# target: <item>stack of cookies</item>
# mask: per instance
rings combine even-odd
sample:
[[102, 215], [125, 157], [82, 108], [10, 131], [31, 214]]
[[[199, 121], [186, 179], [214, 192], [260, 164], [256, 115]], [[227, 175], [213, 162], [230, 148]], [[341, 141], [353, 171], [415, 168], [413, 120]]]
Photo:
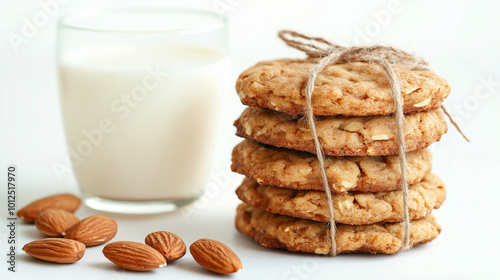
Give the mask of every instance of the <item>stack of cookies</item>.
[[[294, 60], [283, 59], [259, 63], [243, 72], [237, 80], [236, 89], [243, 104], [249, 106], [235, 123], [237, 135], [246, 139], [234, 148], [232, 155], [232, 170], [246, 176], [236, 192], [242, 204], [238, 206], [235, 224], [239, 231], [264, 246], [318, 254], [330, 254], [332, 249], [329, 237], [329, 219], [328, 202], [323, 188], [318, 160], [315, 154], [314, 142], [305, 115], [306, 108], [304, 90], [310, 69], [317, 63], [317, 59]], [[394, 106], [386, 76], [378, 65], [355, 62], [327, 66], [316, 80], [312, 103], [320, 142], [326, 155], [325, 164], [328, 181], [331, 187], [337, 231], [336, 235], [337, 253], [360, 252], [394, 254], [401, 248], [403, 235], [403, 205], [401, 176], [397, 152], [396, 129], [393, 116]], [[394, 65], [400, 77], [405, 116], [405, 143], [407, 152], [407, 170], [409, 187], [409, 213], [411, 220], [410, 246], [430, 242], [440, 234], [440, 227], [430, 213], [441, 206], [446, 197], [444, 183], [431, 172], [431, 154], [427, 147], [447, 132], [447, 125], [439, 106], [451, 90], [446, 81], [429, 70], [410, 70]]]

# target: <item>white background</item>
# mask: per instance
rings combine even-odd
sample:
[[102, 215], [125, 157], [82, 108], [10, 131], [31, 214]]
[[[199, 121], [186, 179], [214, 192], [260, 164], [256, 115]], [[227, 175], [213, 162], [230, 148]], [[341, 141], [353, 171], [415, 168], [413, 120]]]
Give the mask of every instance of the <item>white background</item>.
[[[368, 255], [343, 255], [333, 258], [291, 253], [263, 248], [236, 232], [233, 225], [235, 208], [238, 203], [234, 191], [242, 177], [228, 172], [231, 148], [238, 142], [232, 123], [243, 109], [235, 92], [228, 92], [225, 115], [213, 173], [223, 181], [212, 180], [218, 187], [215, 193], [208, 194], [203, 202], [190, 206], [189, 211], [141, 216], [111, 215], [119, 223], [119, 231], [114, 240], [142, 241], [149, 232], [160, 230], [172, 231], [183, 237], [188, 245], [199, 238], [207, 237], [219, 240], [229, 245], [242, 258], [244, 270], [227, 278], [245, 279], [360, 279], [368, 277], [372, 279], [499, 279], [500, 223], [498, 219], [500, 192], [497, 179], [500, 167], [500, 1], [396, 1], [392, 10], [391, 1], [319, 1], [210, 0], [201, 1], [115, 1], [133, 5], [156, 5], [193, 6], [210, 10], [221, 9], [230, 17], [231, 31], [232, 82], [245, 69], [260, 60], [284, 57], [303, 57], [301, 53], [285, 46], [276, 36], [278, 29], [291, 29], [313, 36], [321, 36], [340, 44], [373, 43], [391, 44], [416, 53], [429, 61], [432, 68], [452, 84], [452, 93], [445, 103], [472, 142], [467, 144], [451, 126], [447, 135], [439, 143], [432, 145], [434, 170], [447, 184], [448, 197], [442, 208], [434, 212], [443, 229], [442, 234], [433, 242], [396, 256]], [[22, 35], [23, 19], [32, 20], [47, 0], [36, 1], [0, 0], [0, 180], [2, 188], [6, 187], [6, 169], [8, 164], [16, 164], [18, 168], [18, 204], [22, 206], [33, 200], [50, 194], [64, 192], [79, 193], [71, 172], [58, 177], [52, 167], [53, 163], [66, 161], [66, 151], [59, 108], [54, 58], [55, 18], [62, 13], [88, 7], [111, 5], [112, 1], [61, 1], [58, 12], [16, 51], [9, 39], [12, 33]], [[101, 254], [102, 246], [88, 248], [85, 256], [80, 262], [70, 265], [55, 265], [34, 260], [19, 250], [25, 243], [42, 237], [33, 226], [21, 223], [17, 230], [18, 252], [17, 273], [8, 272], [6, 263], [7, 235], [6, 221], [3, 217], [0, 226], [0, 268], [2, 279], [67, 279], [69, 274], [74, 279], [201, 279], [218, 277], [198, 267], [189, 255], [163, 269], [145, 273], [128, 272], [113, 265]], [[83, 206], [76, 214], [81, 218], [98, 213]], [[6, 190], [0, 192], [0, 210], [5, 217]]]

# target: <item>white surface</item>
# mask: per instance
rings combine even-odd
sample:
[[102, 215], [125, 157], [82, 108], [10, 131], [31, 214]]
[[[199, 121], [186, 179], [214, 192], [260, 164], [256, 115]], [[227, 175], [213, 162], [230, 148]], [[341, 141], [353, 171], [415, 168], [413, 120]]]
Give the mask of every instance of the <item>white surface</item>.
[[[434, 171], [447, 183], [448, 197], [442, 208], [434, 212], [443, 229], [442, 234], [433, 242], [394, 256], [345, 255], [332, 258], [290, 253], [263, 248], [236, 232], [233, 225], [234, 210], [238, 202], [233, 192], [242, 177], [227, 172], [231, 149], [239, 140], [234, 135], [233, 121], [243, 109], [235, 92], [228, 92], [225, 116], [214, 174], [226, 180], [208, 182], [211, 191], [204, 199], [180, 212], [166, 214], [141, 216], [111, 215], [119, 223], [119, 231], [114, 240], [142, 241], [148, 233], [157, 230], [169, 230], [181, 236], [188, 245], [197, 239], [205, 237], [217, 239], [229, 245], [242, 259], [244, 270], [227, 278], [240, 279], [416, 279], [499, 279], [500, 223], [497, 216], [500, 193], [497, 176], [500, 165], [500, 95], [500, 12], [499, 1], [442, 1], [437, 4], [432, 1], [402, 1], [387, 17], [388, 1], [275, 1], [215, 0], [190, 3], [203, 8], [225, 7], [230, 18], [233, 68], [232, 81], [244, 69], [260, 60], [281, 57], [303, 57], [301, 53], [287, 47], [276, 38], [276, 31], [285, 28], [292, 29], [314, 36], [321, 36], [345, 45], [366, 41], [388, 43], [414, 52], [426, 58], [436, 72], [446, 78], [453, 87], [452, 93], [445, 103], [473, 142], [467, 144], [452, 127], [442, 141], [432, 146], [434, 154]], [[14, 0], [5, 0], [0, 3], [0, 178], [5, 189], [7, 164], [18, 164], [18, 205], [22, 206], [35, 199], [55, 192], [79, 192], [70, 172], [58, 177], [52, 168], [54, 162], [65, 163], [66, 154], [59, 109], [53, 53], [54, 25], [53, 17], [15, 53], [8, 40], [10, 32], [20, 33], [24, 18], [31, 18], [41, 9], [35, 1], [20, 3]], [[1, 279], [67, 279], [69, 274], [74, 279], [201, 279], [218, 277], [198, 267], [189, 255], [163, 269], [147, 273], [135, 273], [119, 269], [104, 258], [101, 246], [88, 249], [83, 260], [71, 265], [55, 265], [36, 261], [19, 250], [27, 242], [42, 237], [33, 226], [20, 223], [18, 229], [18, 272], [9, 273], [5, 261], [7, 232], [4, 218], [1, 223], [0, 262]], [[95, 5], [101, 2], [73, 0], [59, 7], [62, 12]], [[76, 214], [81, 218], [97, 213], [83, 206]], [[5, 214], [5, 191], [0, 191], [0, 211]], [[490, 87], [483, 86], [486, 80], [495, 81]], [[176, 6], [186, 1], [172, 1]]]

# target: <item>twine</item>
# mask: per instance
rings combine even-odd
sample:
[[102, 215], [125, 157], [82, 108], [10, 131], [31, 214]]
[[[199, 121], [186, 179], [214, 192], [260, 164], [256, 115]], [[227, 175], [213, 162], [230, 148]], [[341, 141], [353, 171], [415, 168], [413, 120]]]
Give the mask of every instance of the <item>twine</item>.
[[316, 78], [321, 71], [328, 65], [356, 62], [373, 63], [379, 65], [383, 70], [388, 80], [390, 87], [395, 109], [394, 115], [396, 126], [396, 130], [402, 186], [403, 200], [403, 232], [401, 252], [410, 248], [410, 224], [408, 200], [408, 188], [404, 131], [404, 124], [405, 120], [401, 95], [401, 90], [398, 77], [392, 66], [396, 64], [411, 70], [427, 69], [427, 64], [423, 59], [401, 50], [391, 47], [378, 45], [365, 47], [344, 47], [327, 41], [322, 38], [309, 37], [293, 31], [284, 30], [279, 32], [278, 36], [289, 46], [305, 52], [309, 58], [320, 58], [319, 62], [311, 69], [305, 88], [306, 106], [306, 117], [311, 130], [317, 157], [319, 161], [323, 185], [328, 200], [330, 232], [330, 239], [332, 248], [331, 255], [336, 255], [337, 249], [335, 238], [336, 232], [333, 202], [324, 163], [324, 154], [317, 134], [312, 103], [312, 95]]

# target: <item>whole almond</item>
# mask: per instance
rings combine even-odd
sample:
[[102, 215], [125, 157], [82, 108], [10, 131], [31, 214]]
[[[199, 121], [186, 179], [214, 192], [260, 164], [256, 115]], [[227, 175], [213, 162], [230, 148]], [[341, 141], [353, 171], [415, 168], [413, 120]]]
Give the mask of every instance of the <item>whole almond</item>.
[[67, 230], [80, 221], [74, 214], [66, 210], [62, 209], [51, 208], [43, 211], [36, 217], [35, 221], [35, 225], [40, 232], [48, 236], [55, 237], [60, 237], [64, 236]]
[[38, 259], [50, 262], [59, 263], [73, 263], [79, 260], [83, 257], [86, 248], [84, 244], [80, 242], [73, 240], [64, 239], [56, 238], [47, 238], [34, 241], [27, 244], [22, 248], [27, 254], [32, 256]]
[[17, 216], [26, 222], [33, 222], [39, 213], [47, 209], [52, 208], [57, 208], [66, 210], [70, 212], [74, 212], [78, 209], [81, 204], [81, 200], [77, 197], [71, 194], [60, 194], [47, 197], [33, 202], [21, 209], [17, 212]]
[[136, 271], [146, 271], [158, 268], [165, 267], [167, 263], [164, 257], [157, 251], [153, 248], [145, 244], [129, 241], [118, 241], [106, 245], [102, 251], [106, 258], [115, 264], [123, 268]]
[[177, 235], [173, 233], [165, 231], [158, 231], [149, 234], [145, 239], [145, 243], [155, 249], [163, 255], [167, 261], [167, 262], [172, 261], [179, 259], [185, 255], [186, 251], [186, 246], [182, 239]]
[[242, 263], [238, 257], [229, 247], [222, 243], [215, 240], [209, 239], [200, 239], [195, 242], [190, 246], [190, 250], [191, 254], [197, 263], [209, 270], [214, 272], [223, 274], [236, 272], [242, 269]]
[[98, 216], [91, 216], [82, 220], [66, 231], [64, 238], [76, 240], [81, 242], [87, 246], [93, 246], [102, 244], [112, 239], [116, 235], [117, 229], [117, 225], [115, 221], [109, 217], [97, 215]]

